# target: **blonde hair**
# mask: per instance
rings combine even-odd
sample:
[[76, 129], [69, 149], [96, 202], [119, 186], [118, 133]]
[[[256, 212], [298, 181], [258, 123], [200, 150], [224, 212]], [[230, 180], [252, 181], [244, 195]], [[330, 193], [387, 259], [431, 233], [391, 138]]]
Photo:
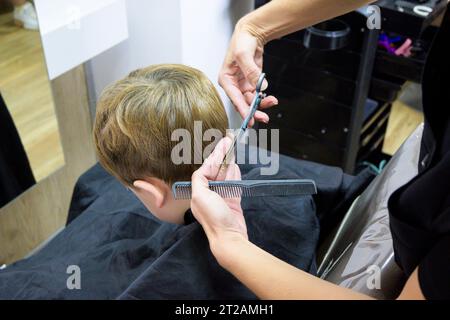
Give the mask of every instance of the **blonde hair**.
[[103, 167], [126, 185], [132, 186], [134, 181], [148, 177], [156, 177], [168, 183], [172, 183], [179, 180], [188, 180], [199, 165], [191, 164], [175, 165], [171, 159], [171, 152], [176, 143], [171, 140], [172, 132], [176, 129], [185, 128], [193, 137], [194, 131], [194, 121], [202, 121], [202, 132], [212, 128], [220, 130], [224, 136], [228, 123], [224, 107], [216, 90], [213, 85], [203, 73], [196, 69], [184, 65], [168, 64], [160, 64], [134, 71], [125, 78], [106, 88], [98, 101], [93, 132], [96, 149], [99, 160]]

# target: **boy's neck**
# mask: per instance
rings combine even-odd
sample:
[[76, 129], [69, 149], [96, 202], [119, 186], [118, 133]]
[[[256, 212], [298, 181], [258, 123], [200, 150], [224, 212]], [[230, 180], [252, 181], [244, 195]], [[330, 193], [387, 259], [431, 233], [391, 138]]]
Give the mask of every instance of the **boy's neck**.
[[[190, 200], [176, 200], [172, 199], [167, 203], [166, 204], [166, 208], [163, 210], [166, 211], [166, 217], [169, 218], [169, 221], [179, 224], [184, 224], [185, 222], [184, 218], [185, 214], [190, 208]], [[164, 217], [160, 217], [163, 219], [164, 221]]]

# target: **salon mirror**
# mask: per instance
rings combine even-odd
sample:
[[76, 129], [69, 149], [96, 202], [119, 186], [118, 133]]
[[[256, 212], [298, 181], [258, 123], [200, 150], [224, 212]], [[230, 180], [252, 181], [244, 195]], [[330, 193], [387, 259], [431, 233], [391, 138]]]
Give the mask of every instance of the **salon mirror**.
[[32, 3], [21, 0], [0, 0], [0, 207], [4, 206], [32, 186], [50, 175], [64, 165], [64, 158], [51, 88], [45, 63], [41, 40], [36, 18], [29, 20], [33, 15], [34, 8]]

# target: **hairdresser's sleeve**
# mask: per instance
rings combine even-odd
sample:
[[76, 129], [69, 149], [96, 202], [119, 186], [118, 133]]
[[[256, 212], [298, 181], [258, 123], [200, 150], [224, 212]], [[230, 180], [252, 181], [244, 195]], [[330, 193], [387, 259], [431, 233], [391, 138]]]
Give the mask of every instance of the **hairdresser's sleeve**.
[[434, 300], [439, 299], [450, 299], [450, 234], [448, 234], [438, 239], [436, 244], [419, 265], [419, 281], [422, 292], [426, 299]]

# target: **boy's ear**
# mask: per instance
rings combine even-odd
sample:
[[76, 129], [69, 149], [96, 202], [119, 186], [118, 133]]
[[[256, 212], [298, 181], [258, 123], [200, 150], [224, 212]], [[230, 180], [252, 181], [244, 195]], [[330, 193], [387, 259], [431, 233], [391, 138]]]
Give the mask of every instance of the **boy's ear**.
[[166, 194], [164, 188], [156, 181], [151, 181], [151, 182], [143, 180], [137, 180], [133, 182], [133, 186], [137, 189], [136, 191], [137, 193], [141, 193], [145, 198], [150, 198], [155, 205], [159, 208], [161, 208], [165, 202], [165, 198]]

